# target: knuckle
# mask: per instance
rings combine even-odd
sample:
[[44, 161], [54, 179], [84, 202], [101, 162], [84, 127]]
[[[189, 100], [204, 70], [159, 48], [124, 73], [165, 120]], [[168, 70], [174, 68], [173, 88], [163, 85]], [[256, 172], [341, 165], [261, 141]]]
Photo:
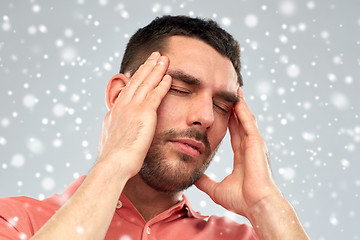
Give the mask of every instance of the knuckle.
[[146, 98], [146, 102], [152, 104], [157, 101], [157, 97], [156, 94], [148, 94]]
[[140, 89], [146, 89], [146, 88], [150, 87], [150, 84], [146, 82], [142, 82], [139, 86]]
[[129, 82], [128, 81], [128, 85], [129, 85], [135, 82], [135, 84], [138, 80], [139, 82], [139, 79], [138, 74], [135, 73], [131, 78]]

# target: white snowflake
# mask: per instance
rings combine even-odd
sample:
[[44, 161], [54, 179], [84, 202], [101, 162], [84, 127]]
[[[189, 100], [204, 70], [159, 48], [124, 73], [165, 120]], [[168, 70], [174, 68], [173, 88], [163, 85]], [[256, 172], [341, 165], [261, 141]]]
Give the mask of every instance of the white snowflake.
[[288, 66], [286, 71], [287, 75], [291, 78], [295, 78], [299, 76], [300, 72], [300, 67], [298, 65], [292, 64]]
[[288, 17], [294, 15], [297, 9], [297, 7], [294, 1], [287, 0], [280, 2], [279, 9], [281, 14]]
[[245, 17], [244, 22], [246, 27], [247, 26], [249, 28], [255, 28], [258, 24], [258, 17], [254, 14], [249, 14]]
[[49, 177], [45, 177], [42, 181], [41, 184], [42, 188], [47, 191], [51, 191], [55, 186], [55, 180], [53, 178]]
[[18, 167], [16, 168], [20, 167], [24, 166], [24, 165], [26, 161], [24, 156], [23, 155], [23, 154], [18, 153], [14, 155], [13, 156], [11, 159], [10, 164], [14, 167]]

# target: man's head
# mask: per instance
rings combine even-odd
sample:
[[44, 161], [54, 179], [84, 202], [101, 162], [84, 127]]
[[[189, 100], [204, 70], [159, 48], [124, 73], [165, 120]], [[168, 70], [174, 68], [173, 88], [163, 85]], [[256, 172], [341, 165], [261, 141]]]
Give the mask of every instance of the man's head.
[[155, 19], [152, 23], [136, 32], [128, 44], [121, 67], [121, 73], [114, 76], [108, 85], [107, 91], [108, 99], [115, 99], [119, 92], [116, 86], [124, 87], [138, 67], [145, 61], [152, 51], [159, 51], [171, 61], [166, 73], [172, 77], [172, 84], [169, 92], [163, 99], [157, 110], [157, 122], [154, 138], [139, 174], [148, 185], [157, 190], [164, 192], [177, 192], [187, 188], [199, 179], [208, 166], [218, 147], [226, 133], [229, 118], [232, 113], [233, 106], [237, 99], [237, 88], [243, 84], [240, 73], [239, 46], [232, 36], [219, 27], [215, 22], [185, 17], [173, 17], [167, 16]]
[[220, 28], [216, 22], [212, 20], [205, 20], [197, 18], [192, 18], [184, 16], [164, 16], [154, 20], [148, 25], [138, 30], [130, 39], [127, 45], [120, 68], [120, 73], [126, 73], [132, 76], [133, 74], [152, 52], [157, 51], [162, 53], [167, 51], [167, 41], [169, 37], [179, 35], [198, 39], [213, 47], [216, 51], [230, 59], [237, 74], [238, 81], [241, 87], [243, 83], [242, 77], [240, 72], [241, 68], [240, 57], [240, 50], [238, 42], [227, 32], [224, 29]]

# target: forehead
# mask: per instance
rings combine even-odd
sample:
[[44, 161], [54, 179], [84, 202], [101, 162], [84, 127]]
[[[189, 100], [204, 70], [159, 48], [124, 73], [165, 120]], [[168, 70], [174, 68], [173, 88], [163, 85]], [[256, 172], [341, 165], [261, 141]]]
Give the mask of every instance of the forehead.
[[211, 87], [214, 91], [219, 90], [232, 91], [236, 92], [238, 85], [236, 72], [229, 58], [220, 54], [211, 46], [201, 40], [184, 36], [171, 36], [166, 42], [165, 50], [163, 54], [169, 56], [170, 62], [169, 71], [181, 71], [200, 80], [202, 85], [207, 87]]

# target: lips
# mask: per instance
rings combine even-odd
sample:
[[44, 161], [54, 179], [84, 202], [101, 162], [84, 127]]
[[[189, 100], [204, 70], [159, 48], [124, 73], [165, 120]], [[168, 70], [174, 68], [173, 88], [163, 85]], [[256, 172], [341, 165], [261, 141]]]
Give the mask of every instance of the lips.
[[191, 139], [176, 139], [171, 141], [174, 145], [182, 151], [189, 155], [194, 156], [192, 157], [197, 157], [203, 153], [205, 148], [204, 144], [195, 140]]

